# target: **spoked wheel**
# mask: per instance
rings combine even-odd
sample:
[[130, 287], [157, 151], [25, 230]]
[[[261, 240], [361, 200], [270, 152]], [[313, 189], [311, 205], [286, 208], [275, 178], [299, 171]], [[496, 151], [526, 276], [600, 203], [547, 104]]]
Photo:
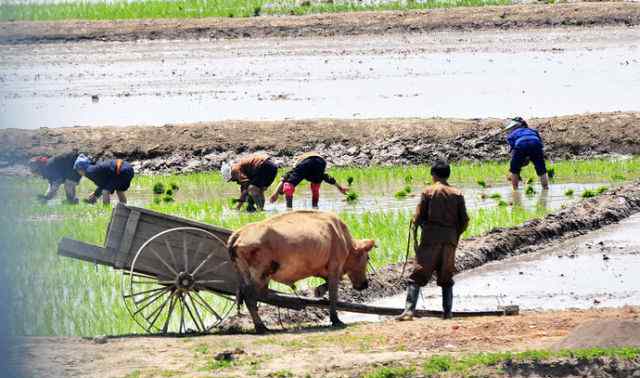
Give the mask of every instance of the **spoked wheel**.
[[189, 333], [204, 333], [221, 324], [234, 307], [235, 298], [221, 293], [232, 293], [237, 286], [235, 272], [227, 254], [225, 243], [208, 231], [191, 227], [180, 227], [161, 232], [148, 240], [141, 246], [133, 260], [130, 270], [123, 273], [122, 293], [127, 309], [136, 322], [148, 332], [184, 334]]

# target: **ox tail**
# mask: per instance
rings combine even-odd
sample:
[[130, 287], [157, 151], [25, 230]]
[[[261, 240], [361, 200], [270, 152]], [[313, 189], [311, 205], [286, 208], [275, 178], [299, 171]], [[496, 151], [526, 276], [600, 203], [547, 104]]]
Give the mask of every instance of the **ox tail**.
[[241, 308], [244, 302], [244, 297], [242, 288], [244, 284], [244, 280], [240, 271], [237, 260], [238, 256], [236, 249], [236, 242], [239, 237], [239, 233], [233, 233], [227, 242], [227, 248], [229, 257], [235, 268], [238, 274], [239, 284], [236, 290], [236, 298], [237, 312], [240, 313]]
[[237, 253], [235, 244], [239, 237], [239, 233], [233, 233], [227, 242], [227, 248], [229, 256], [231, 260], [231, 261], [235, 263], [238, 256]]

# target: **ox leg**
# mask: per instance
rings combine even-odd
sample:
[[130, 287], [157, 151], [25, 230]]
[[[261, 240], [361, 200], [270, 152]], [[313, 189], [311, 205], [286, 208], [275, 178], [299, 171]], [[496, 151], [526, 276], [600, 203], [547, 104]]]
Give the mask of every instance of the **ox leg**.
[[[235, 267], [240, 276], [240, 283], [239, 296], [244, 302], [251, 316], [257, 334], [265, 334], [268, 330], [259, 316], [257, 305], [257, 289], [249, 273], [248, 265], [240, 259], [236, 259], [234, 262]], [[232, 260], [234, 255], [232, 253]]]
[[328, 282], [329, 290], [330, 312], [330, 319], [334, 327], [344, 327], [345, 325], [338, 317], [337, 311], [337, 307], [338, 287], [339, 281], [338, 277], [330, 276]]
[[257, 334], [265, 334], [268, 330], [264, 324], [259, 316], [258, 312], [257, 301], [257, 293], [254, 285], [245, 283], [241, 289], [243, 298], [251, 317], [254, 324], [255, 330]]

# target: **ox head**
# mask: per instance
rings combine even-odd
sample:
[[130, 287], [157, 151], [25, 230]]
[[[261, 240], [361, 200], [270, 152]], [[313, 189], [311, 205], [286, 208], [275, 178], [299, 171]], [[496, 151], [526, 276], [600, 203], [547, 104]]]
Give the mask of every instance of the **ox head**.
[[367, 269], [367, 265], [369, 258], [369, 253], [371, 249], [375, 247], [375, 240], [364, 239], [362, 240], [354, 240], [353, 244], [353, 248], [350, 252], [345, 264], [345, 271], [353, 285], [354, 289], [361, 290], [368, 288]]

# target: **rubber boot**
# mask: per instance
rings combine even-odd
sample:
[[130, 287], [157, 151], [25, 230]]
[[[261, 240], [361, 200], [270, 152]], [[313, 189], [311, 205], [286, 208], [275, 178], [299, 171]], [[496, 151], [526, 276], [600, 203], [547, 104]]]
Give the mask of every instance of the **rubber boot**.
[[410, 284], [407, 289], [407, 295], [405, 307], [404, 312], [395, 319], [401, 321], [409, 321], [413, 320], [417, 303], [418, 298], [420, 291], [420, 287], [414, 284]]
[[452, 319], [452, 305], [453, 295], [452, 286], [448, 286], [450, 287], [443, 287], [442, 290], [443, 315], [443, 319]]
[[252, 197], [249, 195], [248, 197], [246, 211], [251, 213], [256, 211], [255, 203]]
[[286, 199], [286, 206], [288, 210], [292, 209], [293, 207], [293, 198], [292, 196], [290, 197], [285, 197]]

